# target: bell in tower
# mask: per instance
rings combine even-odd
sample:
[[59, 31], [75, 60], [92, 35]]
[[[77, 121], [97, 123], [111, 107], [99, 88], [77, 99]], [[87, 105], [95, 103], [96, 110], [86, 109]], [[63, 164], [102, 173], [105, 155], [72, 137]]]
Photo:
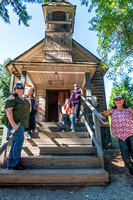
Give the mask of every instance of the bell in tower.
[[74, 22], [75, 12], [76, 6], [73, 5], [66, 0], [52, 0], [52, 1], [48, 3], [43, 5], [43, 9], [45, 21], [45, 38], [44, 53], [45, 51], [44, 60], [46, 62], [72, 62], [72, 35], [74, 27]]

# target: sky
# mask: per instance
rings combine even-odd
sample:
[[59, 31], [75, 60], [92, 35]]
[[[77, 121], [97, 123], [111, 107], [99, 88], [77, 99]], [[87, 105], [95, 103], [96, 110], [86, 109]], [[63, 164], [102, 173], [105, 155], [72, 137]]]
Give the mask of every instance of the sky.
[[[9, 5], [10, 24], [5, 23], [0, 17], [0, 64], [3, 64], [5, 59], [9, 58], [13, 59], [15, 58], [30, 48], [41, 40], [45, 37], [45, 25], [43, 13], [42, 8], [42, 6], [38, 4], [27, 4], [27, 8], [28, 12], [32, 17], [32, 20], [29, 21], [29, 27], [24, 26], [23, 24], [19, 25], [18, 24], [18, 16], [16, 16], [15, 12], [14, 14], [11, 7]], [[73, 39], [75, 40], [87, 49], [96, 56], [98, 57], [97, 51], [97, 47], [98, 37], [96, 36], [96, 32], [88, 30], [89, 26], [89, 20], [93, 17], [95, 13], [94, 12], [88, 13], [88, 8], [84, 6], [81, 6], [81, 4], [80, 0], [69, 0], [70, 3], [77, 6], [76, 9], [75, 23], [74, 28]], [[107, 104], [108, 105], [109, 100], [111, 92], [112, 84], [112, 82], [105, 77], [105, 88]]]

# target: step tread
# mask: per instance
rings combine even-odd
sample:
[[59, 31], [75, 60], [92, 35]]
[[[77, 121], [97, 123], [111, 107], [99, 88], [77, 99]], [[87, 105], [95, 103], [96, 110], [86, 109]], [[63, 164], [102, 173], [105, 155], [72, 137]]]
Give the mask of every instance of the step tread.
[[24, 153], [24, 157], [26, 155], [39, 155], [37, 156], [42, 155], [96, 155], [97, 153], [96, 147], [95, 147], [91, 145], [89, 145], [86, 147], [82, 145], [82, 148], [81, 146], [77, 147], [63, 146], [63, 145], [59, 147], [57, 146], [54, 147], [52, 146], [49, 147], [45, 145], [45, 146], [40, 145], [36, 146], [33, 146], [29, 145], [31, 146], [24, 145], [22, 151], [22, 156]]
[[70, 132], [51, 132], [45, 131], [47, 132], [41, 131], [43, 132], [37, 131], [39, 132], [32, 133], [32, 138], [54, 138], [52, 137], [61, 138], [71, 137], [74, 138], [89, 138], [89, 133], [87, 132], [74, 132], [76, 133]]
[[50, 155], [42, 155], [38, 156], [34, 157], [36, 156], [30, 156], [22, 157], [22, 159], [36, 159], [34, 160], [41, 159], [45, 159], [54, 158], [52, 159], [60, 158], [65, 159], [63, 158], [67, 158], [74, 159], [72, 158], [76, 159], [85, 158], [91, 159], [90, 158], [94, 159], [95, 158], [99, 158], [95, 155], [82, 155], [78, 156], [80, 155], [75, 156], [71, 155], [67, 156], [63, 156], [57, 155], [56, 156]]
[[[56, 174], [54, 173], [59, 174], [79, 174], [94, 173], [100, 174], [103, 173], [108, 173], [107, 171], [101, 168], [93, 168], [89, 169], [31, 169], [25, 172], [23, 172], [19, 173], [20, 175], [23, 174], [45, 174], [43, 173], [50, 174]], [[2, 169], [1, 167], [0, 172], [0, 174], [15, 174], [13, 175], [17, 174], [18, 175], [18, 172], [16, 172], [6, 169]]]
[[28, 139], [24, 141], [24, 144], [32, 142], [34, 142], [38, 144], [46, 144], [44, 143], [49, 144], [54, 144], [54, 142], [56, 142], [61, 143], [61, 144], [65, 142], [69, 144], [92, 144], [92, 140], [89, 138], [71, 138], [67, 137], [69, 138], [54, 138], [54, 140], [51, 139], [53, 138], [34, 138]]
[[14, 185], [12, 184], [21, 185], [36, 185], [34, 186], [43, 185], [69, 185], [91, 185], [91, 184], [95, 185], [100, 184], [104, 184], [108, 182], [109, 180], [108, 172], [103, 169], [99, 168], [95, 169], [78, 169], [74, 168], [76, 169], [32, 169], [26, 172], [20, 172], [22, 173], [14, 172], [9, 171], [11, 170], [4, 169], [0, 169], [0, 185]]

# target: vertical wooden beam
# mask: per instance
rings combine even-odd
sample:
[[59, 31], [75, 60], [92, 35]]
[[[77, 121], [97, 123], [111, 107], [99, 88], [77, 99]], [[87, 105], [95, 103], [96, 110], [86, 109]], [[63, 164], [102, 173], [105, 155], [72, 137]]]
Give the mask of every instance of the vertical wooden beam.
[[89, 99], [91, 99], [91, 94], [92, 96], [91, 91], [91, 86], [90, 77], [90, 73], [85, 73], [86, 85], [86, 97]]
[[21, 76], [21, 82], [23, 85], [25, 89], [25, 87], [26, 79], [27, 71], [22, 71]]
[[9, 91], [11, 95], [13, 93], [14, 85], [14, 76], [13, 72], [11, 76], [10, 87], [10, 91]]
[[[91, 91], [91, 86], [90, 77], [90, 73], [86, 72], [85, 75], [86, 89], [86, 98], [90, 103], [91, 101], [92, 98], [90, 97], [92, 97], [91, 94], [92, 96]], [[89, 123], [89, 125], [92, 129], [93, 125], [92, 112], [89, 107], [87, 107], [86, 112], [86, 116]]]

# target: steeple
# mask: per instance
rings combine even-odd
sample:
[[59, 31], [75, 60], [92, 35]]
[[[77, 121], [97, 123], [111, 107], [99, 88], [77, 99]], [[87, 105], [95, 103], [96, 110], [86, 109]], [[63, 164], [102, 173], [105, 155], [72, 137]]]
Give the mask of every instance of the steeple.
[[74, 22], [75, 12], [76, 6], [73, 5], [66, 0], [52, 0], [52, 1], [43, 5], [43, 9], [45, 21], [45, 42], [44, 49], [45, 53], [44, 57], [44, 61], [49, 62], [72, 62], [72, 35], [74, 27]]

